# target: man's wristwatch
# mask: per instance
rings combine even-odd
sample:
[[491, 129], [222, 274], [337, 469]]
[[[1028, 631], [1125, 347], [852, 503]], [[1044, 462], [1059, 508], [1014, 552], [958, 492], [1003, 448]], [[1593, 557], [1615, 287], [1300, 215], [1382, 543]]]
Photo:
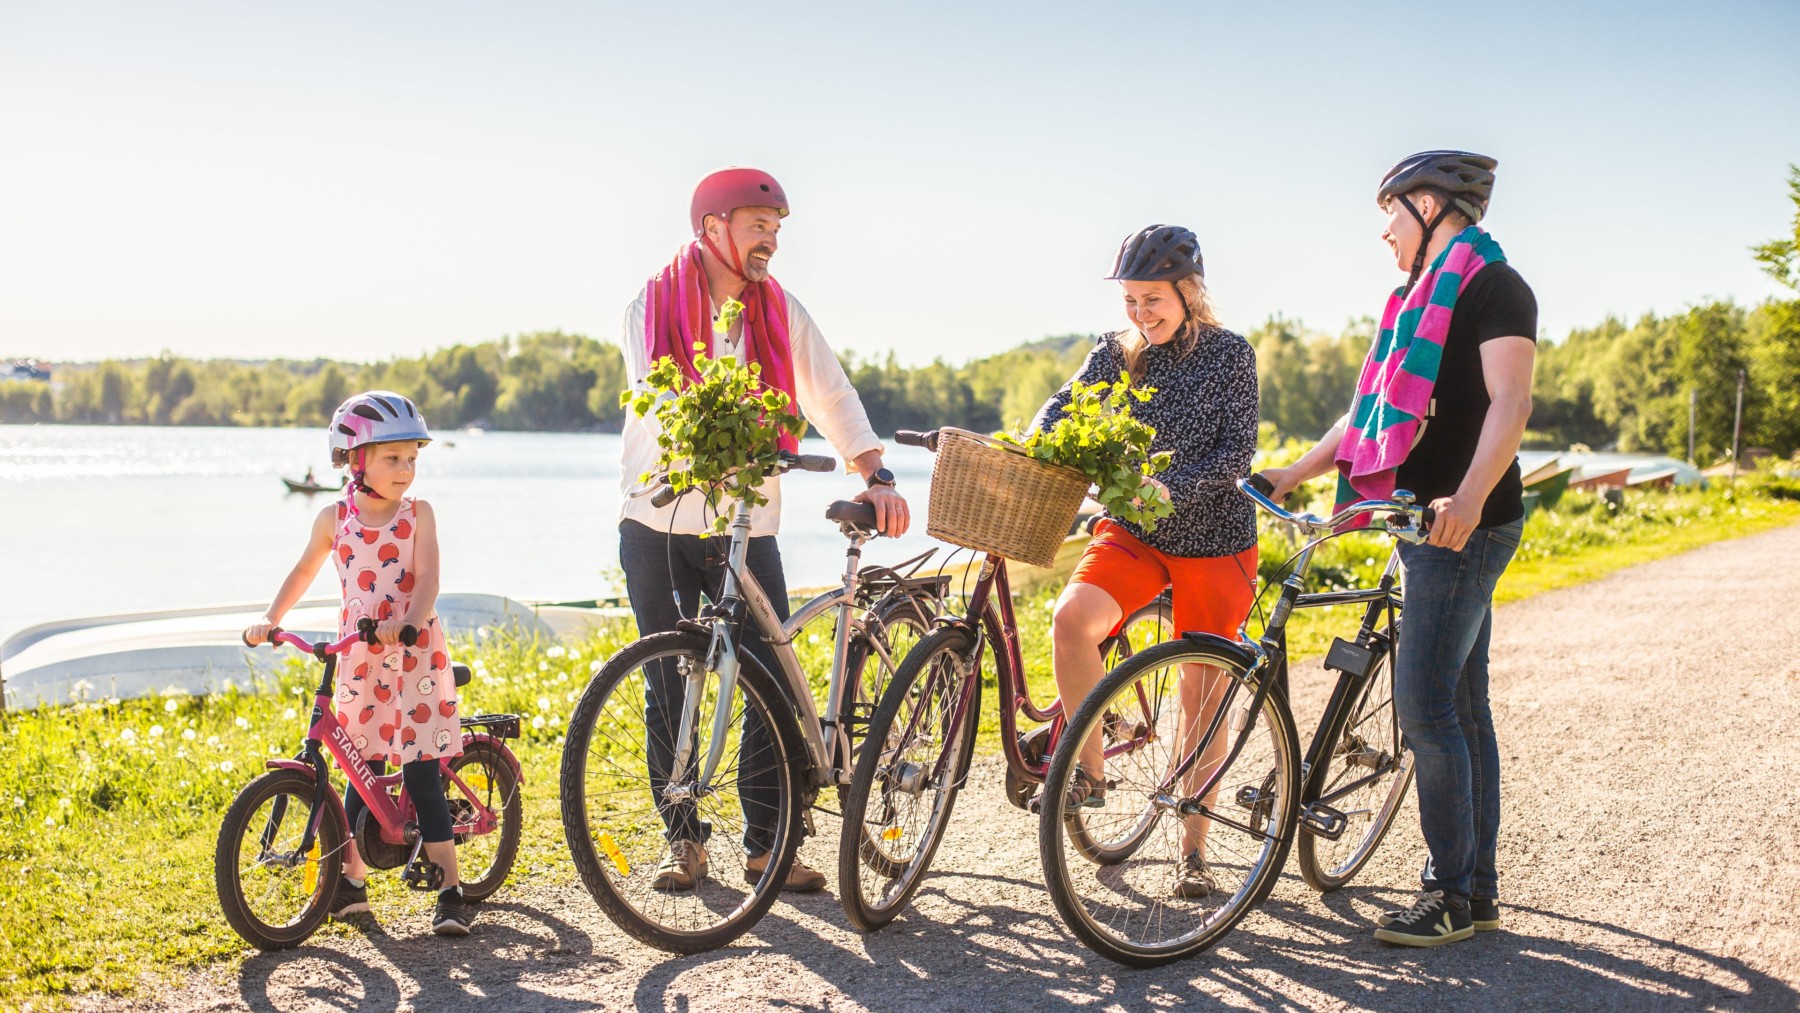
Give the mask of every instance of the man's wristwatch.
[[871, 488], [878, 486], [894, 487], [897, 483], [894, 473], [888, 469], [883, 467], [877, 469], [867, 477], [867, 486]]

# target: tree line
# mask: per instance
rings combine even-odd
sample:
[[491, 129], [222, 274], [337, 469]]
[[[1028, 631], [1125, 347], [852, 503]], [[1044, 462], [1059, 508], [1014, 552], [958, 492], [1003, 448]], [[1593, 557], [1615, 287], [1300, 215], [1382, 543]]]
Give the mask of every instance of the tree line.
[[[187, 359], [166, 354], [153, 359], [58, 368], [52, 381], [0, 381], [0, 422], [298, 426], [323, 425], [343, 398], [360, 389], [389, 388], [412, 396], [434, 426], [527, 430], [592, 431], [616, 429], [623, 417], [616, 398], [624, 383], [623, 361], [617, 346], [553, 330], [372, 364], [286, 360], [255, 362]], [[1614, 318], [1539, 345], [1529, 446], [1563, 447], [1576, 443], [1686, 457], [1691, 409], [1696, 457], [1705, 464], [1730, 454], [1740, 373], [1744, 377], [1743, 445], [1765, 447], [1786, 458], [1800, 449], [1800, 167], [1789, 167], [1794, 232], [1751, 251], [1763, 269], [1797, 297], [1745, 307], [1726, 300], [1702, 303], [1670, 316], [1645, 315], [1632, 322]], [[900, 365], [894, 356], [843, 355], [844, 365], [878, 433], [951, 425], [986, 432], [1030, 422], [1043, 402], [1075, 372], [1095, 337], [1071, 334], [1047, 338], [964, 364]], [[1257, 352], [1263, 418], [1285, 436], [1317, 437], [1344, 411], [1376, 324], [1366, 317], [1331, 335], [1276, 316], [1245, 335]]]

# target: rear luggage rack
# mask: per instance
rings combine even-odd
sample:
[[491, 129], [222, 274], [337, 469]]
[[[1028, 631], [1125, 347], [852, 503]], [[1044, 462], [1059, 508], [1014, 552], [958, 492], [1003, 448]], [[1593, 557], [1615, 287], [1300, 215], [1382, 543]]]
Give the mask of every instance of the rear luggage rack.
[[478, 727], [485, 728], [492, 737], [505, 739], [514, 739], [520, 737], [521, 717], [515, 714], [487, 714], [461, 718], [460, 725], [465, 728]]

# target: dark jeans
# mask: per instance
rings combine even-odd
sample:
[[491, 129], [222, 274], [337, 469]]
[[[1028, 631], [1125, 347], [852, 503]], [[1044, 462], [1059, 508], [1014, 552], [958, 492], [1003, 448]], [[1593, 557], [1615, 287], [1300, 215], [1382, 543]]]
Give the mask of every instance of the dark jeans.
[[[628, 519], [620, 524], [620, 559], [640, 635], [672, 631], [680, 618], [694, 618], [700, 608], [702, 592], [714, 598], [720, 593], [729, 543], [728, 538], [668, 534]], [[673, 664], [661, 663], [646, 671], [646, 726], [651, 785], [670, 840], [706, 841], [712, 829], [698, 820], [693, 803], [664, 804], [661, 794], [671, 775], [686, 683]], [[753, 856], [773, 849], [779, 802], [779, 776], [770, 731], [760, 713], [746, 708], [737, 770], [739, 798], [747, 821], [742, 844]], [[789, 613], [785, 581], [775, 536], [751, 537], [746, 551], [746, 567], [767, 594], [778, 616], [785, 621]], [[770, 646], [747, 630], [743, 646], [770, 674], [781, 672]], [[697, 766], [705, 757], [696, 749], [692, 763]]]
[[1473, 894], [1497, 898], [1496, 844], [1500, 813], [1499, 756], [1489, 704], [1489, 648], [1494, 587], [1519, 546], [1522, 520], [1474, 531], [1461, 553], [1437, 546], [1400, 544], [1405, 602], [1395, 668], [1395, 703], [1401, 730], [1414, 755], [1421, 825], [1430, 856], [1421, 877], [1424, 888], [1467, 899]]

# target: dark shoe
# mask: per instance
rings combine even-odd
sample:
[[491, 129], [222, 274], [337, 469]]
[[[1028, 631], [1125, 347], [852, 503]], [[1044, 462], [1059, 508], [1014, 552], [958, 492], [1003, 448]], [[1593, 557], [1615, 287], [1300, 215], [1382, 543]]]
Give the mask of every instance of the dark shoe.
[[1474, 933], [1469, 905], [1449, 897], [1441, 890], [1422, 891], [1417, 901], [1407, 910], [1399, 913], [1385, 926], [1377, 929], [1374, 935], [1377, 940], [1397, 945], [1420, 947], [1431, 947], [1470, 938]]
[[[807, 866], [796, 856], [789, 868], [786, 880], [782, 887], [784, 892], [801, 893], [811, 893], [820, 891], [828, 884], [824, 874]], [[759, 855], [747, 857], [745, 864], [745, 880], [752, 885], [758, 883], [765, 872], [770, 861], [772, 853], [766, 852]]]
[[452, 887], [439, 892], [433, 920], [433, 930], [437, 935], [456, 936], [465, 936], [469, 934], [474, 915], [471, 906], [464, 898], [459, 887]]
[[353, 914], [364, 914], [370, 911], [366, 889], [366, 880], [364, 885], [354, 885], [349, 878], [341, 876], [334, 894], [329, 913], [331, 917], [340, 919]]
[[[1471, 897], [1470, 906], [1472, 926], [1476, 932], [1496, 930], [1500, 927], [1500, 914], [1497, 898]], [[1389, 925], [1403, 912], [1399, 910], [1388, 910], [1377, 917], [1378, 925], [1384, 927]]]
[[[1066, 791], [1064, 812], [1065, 818], [1072, 818], [1080, 808], [1102, 808], [1105, 803], [1106, 786], [1101, 778], [1090, 773], [1086, 768], [1077, 767], [1070, 786]], [[1041, 813], [1043, 793], [1042, 788], [1028, 803], [1028, 811], [1035, 815]]]
[[684, 840], [670, 841], [669, 850], [656, 868], [651, 885], [654, 890], [668, 892], [692, 889], [709, 874], [709, 862], [704, 848], [698, 841]]
[[1197, 899], [1209, 896], [1218, 886], [1206, 865], [1200, 852], [1197, 848], [1187, 853], [1181, 867], [1181, 873], [1173, 889], [1173, 894], [1178, 897]]

